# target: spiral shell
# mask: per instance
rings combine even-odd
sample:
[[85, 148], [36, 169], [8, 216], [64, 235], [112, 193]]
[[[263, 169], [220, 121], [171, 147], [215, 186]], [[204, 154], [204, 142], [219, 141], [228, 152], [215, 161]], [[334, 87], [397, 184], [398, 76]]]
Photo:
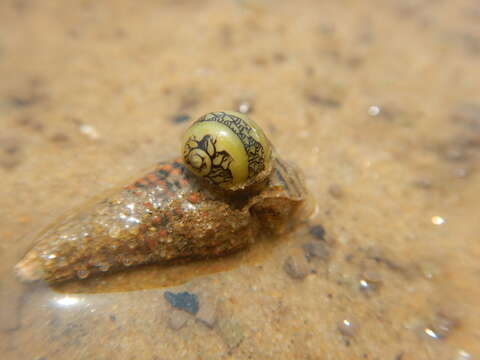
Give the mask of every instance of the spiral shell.
[[208, 113], [197, 120], [187, 129], [182, 142], [182, 152], [185, 165], [191, 172], [224, 189], [231, 190], [238, 190], [263, 180], [270, 174], [272, 166], [272, 152], [270, 143], [259, 126], [245, 115], [240, 113], [229, 111]]

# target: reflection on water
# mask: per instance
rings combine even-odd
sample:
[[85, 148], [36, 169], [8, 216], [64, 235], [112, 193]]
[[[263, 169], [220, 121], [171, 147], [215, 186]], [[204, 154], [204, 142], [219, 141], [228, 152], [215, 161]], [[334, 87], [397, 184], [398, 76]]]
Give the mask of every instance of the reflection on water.
[[68, 308], [75, 305], [79, 304], [83, 300], [81, 298], [69, 296], [67, 295], [65, 296], [59, 297], [55, 297], [52, 299], [52, 303], [57, 306], [61, 308]]
[[[164, 359], [422, 359], [460, 360], [480, 358], [479, 273], [478, 267], [480, 226], [478, 222], [480, 145], [479, 10], [475, 0], [449, 2], [407, 1], [277, 2], [263, 1], [187, 1], [152, 2], [85, 2], [74, 4], [27, 1], [1, 2], [0, 13], [3, 34], [0, 38], [0, 175], [3, 183], [0, 191], [0, 349], [3, 359], [100, 359], [115, 358]], [[206, 112], [227, 107], [249, 112], [268, 132], [278, 151], [301, 166], [316, 201], [316, 213], [309, 223], [290, 236], [258, 242], [248, 250], [226, 258], [171, 266], [153, 266], [50, 287], [43, 284], [21, 285], [13, 275], [13, 266], [33, 243], [32, 235], [59, 215], [142, 168], [177, 155], [178, 139], [188, 120]], [[164, 298], [164, 292], [187, 293], [199, 302], [196, 316], [175, 308]]]
[[[164, 288], [183, 284], [197, 277], [207, 276], [211, 274], [219, 273], [231, 270], [243, 265], [250, 265], [261, 264], [278, 245], [289, 241], [288, 236], [276, 240], [272, 239], [266, 239], [241, 252], [219, 259], [208, 259], [191, 262], [166, 265], [149, 265], [137, 267], [131, 271], [118, 272], [95, 277], [80, 281], [71, 281], [58, 284], [53, 287], [54, 290], [62, 293], [96, 293], [119, 292], [133, 291]], [[305, 232], [299, 229], [299, 234]]]

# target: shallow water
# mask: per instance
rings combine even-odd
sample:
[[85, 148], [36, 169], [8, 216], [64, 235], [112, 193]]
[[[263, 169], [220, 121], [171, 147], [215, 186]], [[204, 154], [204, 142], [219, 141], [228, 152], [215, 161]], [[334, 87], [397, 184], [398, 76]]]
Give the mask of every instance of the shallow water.
[[[480, 8], [477, 1], [267, 1], [76, 2], [4, 1], [0, 3], [0, 175], [0, 349], [3, 359], [249, 359], [475, 359], [480, 357], [480, 225], [479, 221], [480, 186]], [[264, 127], [279, 152], [302, 167], [318, 207], [309, 223], [288, 236], [254, 245], [248, 250], [225, 259], [166, 267], [153, 266], [98, 279], [50, 288], [42, 284], [22, 285], [14, 277], [12, 267], [34, 243], [36, 233], [71, 208], [131, 177], [156, 162], [178, 156], [179, 136], [188, 123], [181, 121], [217, 109], [245, 110]], [[201, 312], [196, 317], [173, 309], [164, 297], [164, 291], [187, 291], [198, 296]], [[313, 225], [322, 225], [326, 233], [323, 241], [310, 233]], [[312, 246], [322, 250], [312, 258]]]

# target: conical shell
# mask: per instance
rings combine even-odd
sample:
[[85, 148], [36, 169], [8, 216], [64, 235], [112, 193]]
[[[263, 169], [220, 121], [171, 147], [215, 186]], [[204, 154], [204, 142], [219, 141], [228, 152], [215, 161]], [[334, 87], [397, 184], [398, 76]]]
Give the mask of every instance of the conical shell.
[[306, 191], [298, 171], [279, 159], [274, 162], [272, 175], [259, 187], [248, 192], [236, 192], [232, 195], [221, 193], [201, 182], [188, 171], [180, 160], [161, 163], [150, 172], [132, 184], [113, 192], [99, 201], [91, 202], [66, 216], [41, 234], [37, 243], [16, 266], [16, 271], [20, 279], [26, 281], [44, 280], [51, 283], [76, 278], [83, 279], [95, 274], [130, 268], [137, 265], [152, 263], [168, 263], [176, 260], [215, 257], [236, 251], [255, 241], [260, 233], [280, 233], [301, 218], [300, 211], [306, 198]]

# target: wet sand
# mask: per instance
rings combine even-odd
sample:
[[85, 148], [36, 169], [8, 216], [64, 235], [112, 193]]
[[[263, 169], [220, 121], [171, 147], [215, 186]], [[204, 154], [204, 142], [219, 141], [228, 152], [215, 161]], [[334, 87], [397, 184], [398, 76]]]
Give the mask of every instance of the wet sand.
[[[480, 358], [480, 222], [480, 7], [476, 1], [297, 1], [168, 1], [132, 2], [2, 1], [0, 7], [0, 226], [0, 349], [3, 359], [246, 359], [433, 359], [460, 360]], [[220, 109], [244, 110], [264, 128], [280, 153], [301, 167], [318, 208], [307, 224], [288, 236], [259, 243], [228, 258], [169, 267], [151, 266], [85, 282], [73, 282], [54, 289], [42, 284], [23, 285], [14, 277], [13, 266], [35, 242], [35, 234], [71, 208], [137, 175], [156, 162], [179, 155], [179, 138], [189, 119]], [[200, 312], [195, 316], [172, 308], [163, 293], [188, 291], [198, 297]]]

